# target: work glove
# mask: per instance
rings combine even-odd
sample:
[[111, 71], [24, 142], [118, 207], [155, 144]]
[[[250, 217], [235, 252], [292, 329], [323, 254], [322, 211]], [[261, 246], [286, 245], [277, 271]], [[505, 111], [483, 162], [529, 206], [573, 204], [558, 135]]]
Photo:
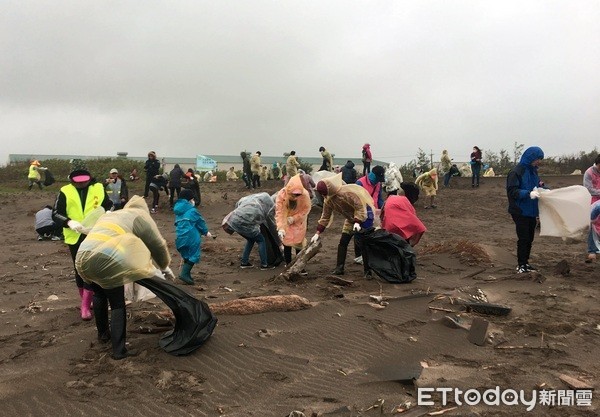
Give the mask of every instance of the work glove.
[[214, 237], [209, 230], [206, 234], [206, 237], [210, 237], [208, 238], [213, 237], [214, 239]]
[[536, 199], [540, 198], [540, 193], [536, 186], [530, 193], [530, 198], [532, 199]]
[[69, 220], [67, 224], [68, 227], [72, 230], [76, 232], [81, 233], [85, 230], [85, 228], [80, 222], [73, 220]]
[[287, 217], [287, 223], [290, 225], [294, 223], [294, 218], [292, 217]]
[[278, 230], [278, 235], [281, 240], [285, 237], [285, 231], [283, 230]]
[[167, 267], [161, 271], [167, 280], [168, 279], [172, 281], [175, 281], [175, 277], [173, 272], [170, 267]]
[[361, 229], [360, 223], [354, 223], [353, 227], [353, 231], [356, 232], [360, 231]]
[[319, 233], [317, 233], [311, 238], [310, 242], [312, 243], [316, 243], [319, 239], [320, 236]]

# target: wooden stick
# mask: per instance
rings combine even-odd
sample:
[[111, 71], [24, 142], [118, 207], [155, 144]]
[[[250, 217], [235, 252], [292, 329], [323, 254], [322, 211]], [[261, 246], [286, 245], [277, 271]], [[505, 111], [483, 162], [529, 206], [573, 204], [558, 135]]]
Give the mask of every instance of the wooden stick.
[[311, 243], [307, 246], [297, 255], [295, 259], [285, 272], [280, 275], [287, 280], [294, 280], [299, 278], [301, 274], [309, 260], [313, 257], [319, 252], [322, 247], [321, 238], [314, 243]]

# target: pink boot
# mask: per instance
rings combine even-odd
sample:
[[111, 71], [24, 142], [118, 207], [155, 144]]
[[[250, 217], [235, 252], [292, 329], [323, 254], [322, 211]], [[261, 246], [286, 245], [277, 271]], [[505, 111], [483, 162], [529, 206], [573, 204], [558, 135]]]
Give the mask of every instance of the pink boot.
[[83, 296], [83, 287], [78, 287], [79, 292], [80, 296], [81, 299]]
[[84, 320], [91, 320], [92, 317], [91, 306], [94, 292], [90, 290], [82, 289], [83, 295], [82, 293], [81, 306], [81, 318]]

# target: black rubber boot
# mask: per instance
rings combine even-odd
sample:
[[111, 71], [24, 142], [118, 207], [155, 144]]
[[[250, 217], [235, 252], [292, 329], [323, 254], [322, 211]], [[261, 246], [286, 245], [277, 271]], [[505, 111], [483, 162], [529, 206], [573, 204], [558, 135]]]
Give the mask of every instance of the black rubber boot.
[[111, 338], [110, 333], [108, 313], [108, 303], [106, 298], [101, 297], [94, 295], [93, 298], [93, 309], [96, 326], [98, 334], [98, 340], [104, 343], [108, 342]]
[[111, 333], [111, 337], [113, 353], [111, 357], [116, 360], [120, 360], [128, 357], [137, 355], [137, 352], [133, 351], [128, 351], [126, 348], [126, 312], [125, 308], [111, 309], [111, 321], [110, 325]]
[[352, 237], [350, 234], [345, 234], [345, 232], [342, 236], [338, 245], [337, 258], [336, 267], [332, 274], [335, 275], [344, 275], [345, 260], [347, 255], [348, 245]]

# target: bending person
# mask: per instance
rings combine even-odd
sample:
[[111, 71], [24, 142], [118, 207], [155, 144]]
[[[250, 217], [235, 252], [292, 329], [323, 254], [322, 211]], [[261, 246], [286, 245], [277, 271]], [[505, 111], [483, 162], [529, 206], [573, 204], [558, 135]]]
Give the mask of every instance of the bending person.
[[[126, 334], [126, 317], [124, 288], [125, 284], [159, 275], [160, 271], [156, 269], [153, 262], [162, 270], [165, 275], [175, 279], [169, 265], [171, 259], [165, 239], [161, 235], [156, 224], [150, 215], [146, 204], [140, 196], [133, 196], [122, 210], [104, 214], [96, 223], [80, 246], [75, 259], [76, 268], [80, 275], [94, 291], [93, 308], [99, 340], [103, 342], [112, 341], [112, 358], [118, 360], [135, 355], [136, 351], [128, 351], [125, 344]], [[109, 326], [108, 304], [111, 310]]]

